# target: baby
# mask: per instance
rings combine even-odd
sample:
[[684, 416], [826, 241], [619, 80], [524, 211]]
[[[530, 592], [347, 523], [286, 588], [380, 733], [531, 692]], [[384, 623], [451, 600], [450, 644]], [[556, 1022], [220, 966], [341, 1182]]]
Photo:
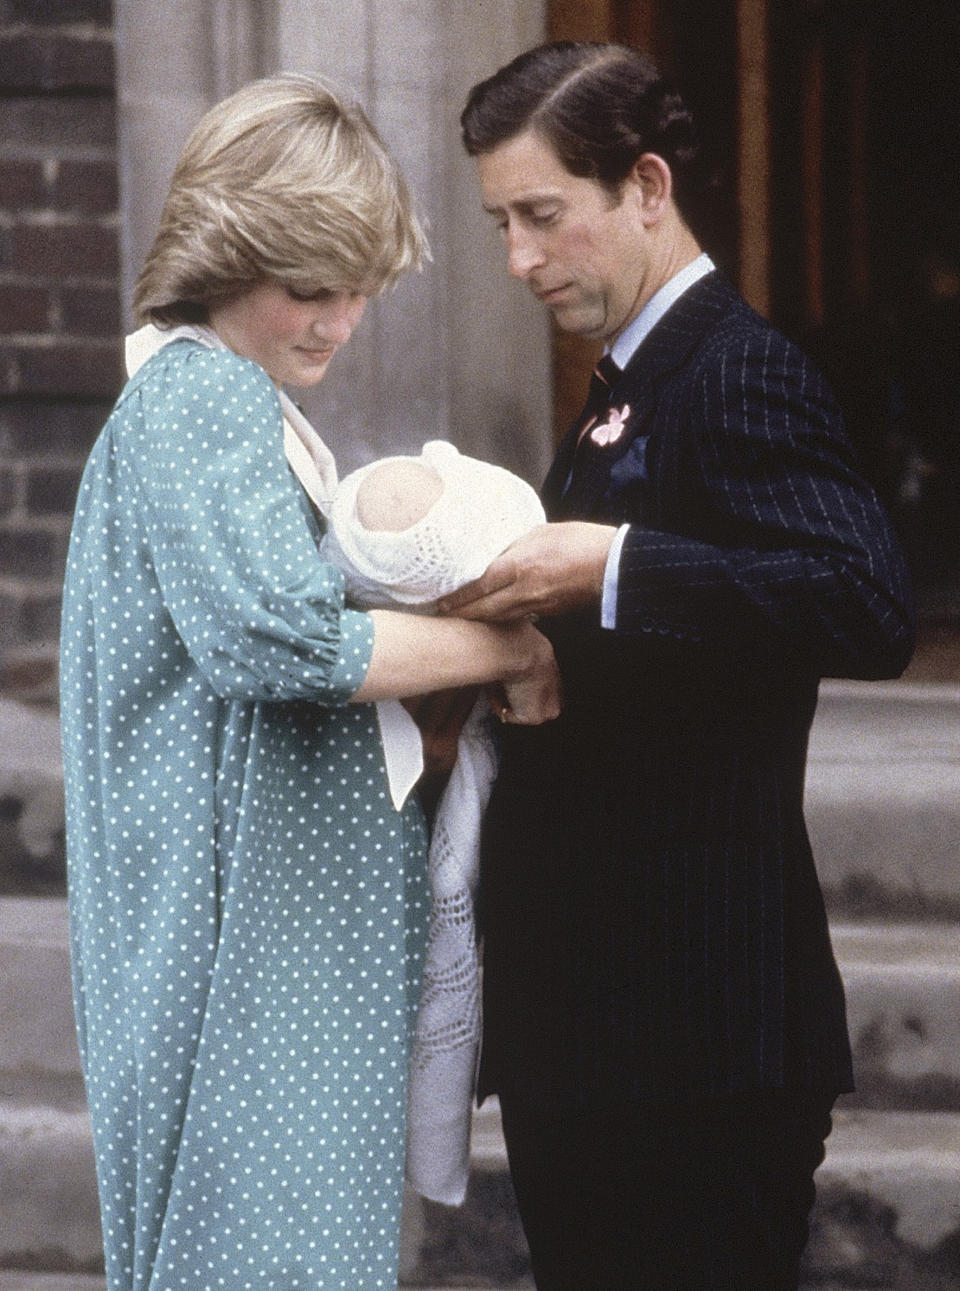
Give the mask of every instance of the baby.
[[322, 554], [342, 568], [350, 597], [369, 606], [432, 610], [433, 601], [479, 576], [505, 548], [545, 518], [535, 491], [517, 476], [502, 468], [461, 454], [444, 440], [425, 443], [420, 455], [385, 458], [354, 471], [340, 482], [327, 513], [329, 531], [323, 541]]
[[[453, 1204], [462, 1202], [468, 1177], [471, 1116], [480, 1033], [480, 997], [474, 909], [481, 821], [497, 769], [489, 700], [481, 695], [460, 734], [456, 761], [436, 810], [429, 849], [430, 927], [411, 1065], [408, 1107], [407, 1175], [414, 1188], [431, 1199]], [[328, 513], [328, 527], [320, 554], [343, 570], [348, 596], [359, 605], [433, 612], [435, 600], [480, 576], [507, 546], [546, 518], [536, 493], [525, 482], [502, 468], [460, 454], [449, 442], [430, 441], [418, 457], [390, 457], [355, 471], [340, 482]], [[388, 768], [401, 763], [410, 750], [396, 747], [413, 741], [420, 756], [419, 732], [395, 703], [378, 706]]]

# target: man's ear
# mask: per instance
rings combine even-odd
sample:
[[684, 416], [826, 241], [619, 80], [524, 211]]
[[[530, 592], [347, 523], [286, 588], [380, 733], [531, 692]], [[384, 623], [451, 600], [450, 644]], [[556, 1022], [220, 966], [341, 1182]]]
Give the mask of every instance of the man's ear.
[[628, 177], [636, 186], [635, 193], [640, 204], [641, 216], [645, 224], [654, 225], [660, 222], [672, 198], [672, 173], [666, 161], [656, 153], [644, 153], [636, 161]]

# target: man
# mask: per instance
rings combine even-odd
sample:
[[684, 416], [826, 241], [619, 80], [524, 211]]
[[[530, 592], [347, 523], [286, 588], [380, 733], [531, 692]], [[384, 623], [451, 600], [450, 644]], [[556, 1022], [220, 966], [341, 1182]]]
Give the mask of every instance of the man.
[[485, 929], [485, 1035], [480, 1094], [499, 1093], [514, 1184], [540, 1291], [775, 1291], [794, 1287], [834, 1097], [852, 1086], [843, 996], [801, 812], [806, 744], [820, 676], [896, 676], [912, 652], [911, 609], [901, 554], [874, 495], [853, 466], [835, 405], [807, 358], [745, 305], [702, 253], [691, 226], [698, 196], [696, 147], [689, 112], [641, 54], [618, 46], [561, 44], [533, 49], [472, 90], [462, 121], [466, 147], [477, 163], [484, 205], [504, 233], [510, 271], [547, 304], [562, 328], [605, 342], [605, 383], [595, 377], [587, 410], [562, 443], [542, 491], [548, 518], [444, 608], [481, 619], [539, 615], [560, 661], [566, 704], [560, 720], [532, 730], [506, 724], [501, 770], [486, 824], [481, 912]]

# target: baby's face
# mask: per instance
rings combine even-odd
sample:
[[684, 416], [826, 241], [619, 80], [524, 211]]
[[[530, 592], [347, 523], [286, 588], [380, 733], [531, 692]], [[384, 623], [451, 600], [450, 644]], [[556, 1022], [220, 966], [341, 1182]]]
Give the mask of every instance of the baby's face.
[[365, 529], [398, 532], [409, 528], [421, 521], [443, 492], [443, 482], [435, 469], [413, 458], [387, 461], [372, 469], [366, 474], [359, 486], [356, 497], [356, 511], [359, 522]]

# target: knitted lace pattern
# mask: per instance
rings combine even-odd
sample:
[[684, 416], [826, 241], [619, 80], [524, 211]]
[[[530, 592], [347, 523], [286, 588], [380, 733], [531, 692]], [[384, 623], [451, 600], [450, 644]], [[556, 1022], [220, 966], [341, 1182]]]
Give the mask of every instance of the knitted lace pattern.
[[[494, 731], [488, 701], [482, 694], [460, 733], [456, 761], [435, 813], [428, 858], [431, 911], [420, 1002], [413, 1044], [408, 1098], [407, 1179], [422, 1196], [454, 1206], [463, 1202], [469, 1171], [470, 1134], [481, 1031], [481, 999], [474, 905], [478, 876], [481, 823], [497, 769]], [[425, 445], [420, 459], [440, 474], [444, 490], [419, 522], [399, 532], [364, 529], [356, 515], [356, 490], [376, 462], [343, 478], [334, 497], [320, 555], [342, 568], [349, 597], [364, 607], [391, 606], [430, 612], [433, 600], [480, 576], [494, 557], [545, 517], [536, 493], [522, 479], [496, 466], [461, 455], [447, 442], [433, 441]]]

